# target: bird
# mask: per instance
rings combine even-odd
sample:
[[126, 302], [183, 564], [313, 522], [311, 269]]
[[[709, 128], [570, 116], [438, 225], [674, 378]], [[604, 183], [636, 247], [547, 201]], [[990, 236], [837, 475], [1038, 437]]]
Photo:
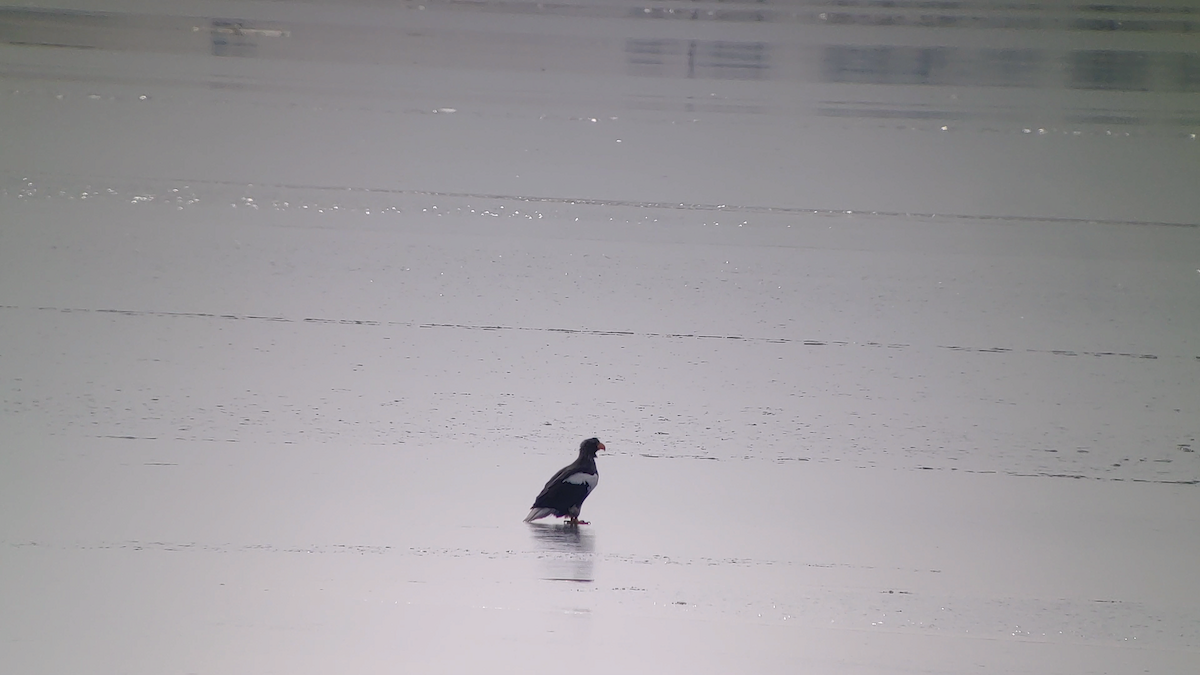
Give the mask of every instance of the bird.
[[552, 515], [558, 518], [569, 517], [570, 526], [589, 523], [578, 519], [582, 504], [598, 483], [598, 472], [595, 461], [597, 452], [605, 449], [605, 445], [597, 438], [593, 437], [585, 440], [580, 444], [578, 458], [571, 464], [558, 471], [546, 484], [535, 500], [528, 515], [524, 518], [524, 522], [530, 522]]

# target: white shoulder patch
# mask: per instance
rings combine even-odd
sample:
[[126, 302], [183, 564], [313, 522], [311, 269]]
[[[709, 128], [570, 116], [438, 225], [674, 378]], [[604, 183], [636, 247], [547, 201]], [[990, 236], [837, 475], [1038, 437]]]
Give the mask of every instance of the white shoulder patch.
[[563, 482], [574, 484], [581, 484], [586, 485], [589, 492], [598, 485], [598, 475], [579, 472], [571, 475], [566, 478]]

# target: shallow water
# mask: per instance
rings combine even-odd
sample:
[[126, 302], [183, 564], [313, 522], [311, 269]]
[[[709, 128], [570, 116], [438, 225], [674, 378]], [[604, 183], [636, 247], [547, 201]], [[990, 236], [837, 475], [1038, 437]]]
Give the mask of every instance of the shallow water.
[[[1196, 13], [1183, 3], [1138, 7], [1024, 3], [339, 3], [150, 3], [0, 9], [0, 119], [21, 133], [0, 134], [0, 635], [0, 663], [17, 672], [523, 672], [571, 665], [590, 672], [1184, 672], [1200, 651], [1197, 422], [1200, 256]], [[592, 434], [608, 445], [582, 529], [520, 522], [537, 488]]]

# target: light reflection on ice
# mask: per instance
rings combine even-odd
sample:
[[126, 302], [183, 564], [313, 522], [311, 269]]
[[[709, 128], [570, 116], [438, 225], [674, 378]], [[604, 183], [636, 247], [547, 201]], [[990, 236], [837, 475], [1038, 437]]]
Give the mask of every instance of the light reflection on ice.
[[552, 523], [530, 523], [528, 527], [535, 544], [542, 567], [541, 578], [545, 580], [590, 583], [595, 581], [595, 532], [593, 528]]

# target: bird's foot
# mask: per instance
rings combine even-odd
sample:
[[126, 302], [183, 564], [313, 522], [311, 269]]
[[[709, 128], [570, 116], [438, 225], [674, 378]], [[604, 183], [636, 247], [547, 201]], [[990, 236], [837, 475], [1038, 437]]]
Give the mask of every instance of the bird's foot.
[[586, 525], [591, 524], [587, 521], [580, 520], [576, 518], [572, 518], [567, 525], [571, 526]]

